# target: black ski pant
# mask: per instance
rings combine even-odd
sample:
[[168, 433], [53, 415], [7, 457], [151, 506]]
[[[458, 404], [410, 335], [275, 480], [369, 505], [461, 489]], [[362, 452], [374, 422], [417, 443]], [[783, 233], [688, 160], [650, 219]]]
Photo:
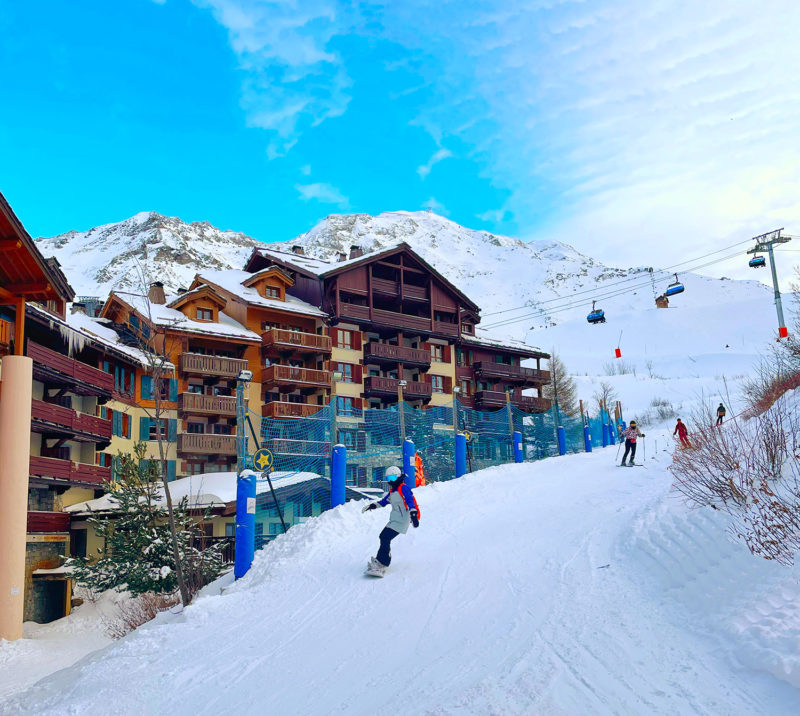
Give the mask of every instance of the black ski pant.
[[391, 541], [400, 534], [397, 531], [386, 526], [379, 535], [380, 545], [376, 558], [381, 564], [388, 567], [391, 561], [390, 546]]
[[724, 415], [722, 414], [718, 414], [717, 417], [716, 425], [719, 426], [723, 423]]
[[636, 442], [629, 439], [625, 440], [625, 449], [622, 460], [622, 464], [624, 464], [630, 451], [630, 462], [633, 463], [636, 451]]

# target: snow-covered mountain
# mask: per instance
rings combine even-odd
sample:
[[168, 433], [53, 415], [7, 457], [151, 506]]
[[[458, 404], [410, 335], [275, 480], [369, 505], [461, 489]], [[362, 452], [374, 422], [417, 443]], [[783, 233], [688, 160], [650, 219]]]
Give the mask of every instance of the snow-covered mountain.
[[[605, 310], [653, 307], [654, 292], [662, 293], [674, 275], [657, 269], [651, 273], [647, 267], [619, 268], [606, 266], [566, 244], [545, 240], [523, 242], [518, 239], [469, 229], [434, 213], [397, 211], [373, 216], [366, 214], [332, 215], [291, 241], [269, 245], [280, 249], [301, 246], [307, 255], [334, 262], [354, 245], [369, 253], [404, 241], [483, 308], [483, 324], [497, 336], [522, 338], [531, 331], [584, 317], [597, 297]], [[218, 230], [207, 222], [187, 223], [152, 213], [141, 213], [123, 222], [38, 240], [43, 254], [56, 256], [79, 295], [104, 295], [113, 288], [137, 289], [150, 280], [160, 280], [172, 291], [189, 284], [196, 271], [205, 268], [241, 268], [253, 247], [261, 243], [241, 233]], [[712, 306], [745, 299], [768, 300], [766, 287], [755, 281], [729, 281], [688, 274], [680, 276], [688, 290], [675, 301]], [[635, 246], [627, 259], [634, 265], [637, 259]]]
[[207, 222], [186, 223], [175, 217], [166, 217], [154, 212], [141, 212], [126, 220], [93, 228], [85, 232], [71, 231], [54, 237], [37, 239], [37, 245], [44, 255], [56, 257], [78, 295], [106, 296], [112, 289], [140, 290], [154, 280], [162, 281], [170, 291], [189, 284], [200, 268], [226, 269], [241, 268], [254, 247], [261, 243], [241, 233], [219, 230]]

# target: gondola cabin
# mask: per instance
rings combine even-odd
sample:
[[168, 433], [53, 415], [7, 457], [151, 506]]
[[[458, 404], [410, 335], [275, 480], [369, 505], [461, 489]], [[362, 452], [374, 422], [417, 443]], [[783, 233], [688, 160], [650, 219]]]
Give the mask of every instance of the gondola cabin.
[[678, 280], [677, 274], [675, 274], [675, 282], [671, 283], [666, 289], [665, 294], [668, 297], [683, 293], [685, 289], [683, 284]]
[[587, 315], [587, 320], [590, 324], [605, 323], [606, 321], [604, 311], [601, 309], [595, 308], [595, 302], [593, 302], [592, 308], [591, 312]]
[[754, 256], [749, 262], [749, 266], [752, 268], [756, 268], [765, 267], [766, 263], [765, 257], [761, 256]]

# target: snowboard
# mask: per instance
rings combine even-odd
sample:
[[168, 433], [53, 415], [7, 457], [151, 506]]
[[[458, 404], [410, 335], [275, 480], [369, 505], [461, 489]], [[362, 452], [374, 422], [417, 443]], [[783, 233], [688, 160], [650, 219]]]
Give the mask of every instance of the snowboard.
[[368, 567], [365, 571], [365, 576], [383, 578], [385, 575], [385, 570], [373, 570]]

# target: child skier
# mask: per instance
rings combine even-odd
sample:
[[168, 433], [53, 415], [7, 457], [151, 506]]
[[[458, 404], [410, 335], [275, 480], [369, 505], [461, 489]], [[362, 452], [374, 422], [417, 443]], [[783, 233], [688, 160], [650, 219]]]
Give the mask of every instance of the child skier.
[[677, 423], [673, 435], [674, 436], [677, 434], [680, 440], [682, 447], [691, 448], [691, 445], [688, 439], [688, 431], [686, 427], [682, 422], [680, 418], [677, 418]]
[[405, 483], [405, 477], [400, 468], [394, 466], [387, 468], [385, 476], [390, 488], [388, 492], [378, 501], [367, 504], [361, 511], [373, 510], [391, 503], [392, 508], [389, 522], [379, 535], [380, 545], [377, 556], [370, 559], [367, 568], [366, 573], [372, 576], [383, 577], [391, 562], [390, 545], [391, 541], [400, 534], [406, 534], [410, 523], [416, 528], [419, 526], [419, 508], [411, 489]]
[[625, 466], [627, 457], [630, 451], [630, 460], [628, 464], [631, 467], [634, 463], [634, 459], [636, 451], [636, 443], [637, 437], [646, 437], [639, 430], [636, 422], [631, 420], [629, 426], [623, 433], [625, 440], [625, 449], [622, 460], [621, 466]]

